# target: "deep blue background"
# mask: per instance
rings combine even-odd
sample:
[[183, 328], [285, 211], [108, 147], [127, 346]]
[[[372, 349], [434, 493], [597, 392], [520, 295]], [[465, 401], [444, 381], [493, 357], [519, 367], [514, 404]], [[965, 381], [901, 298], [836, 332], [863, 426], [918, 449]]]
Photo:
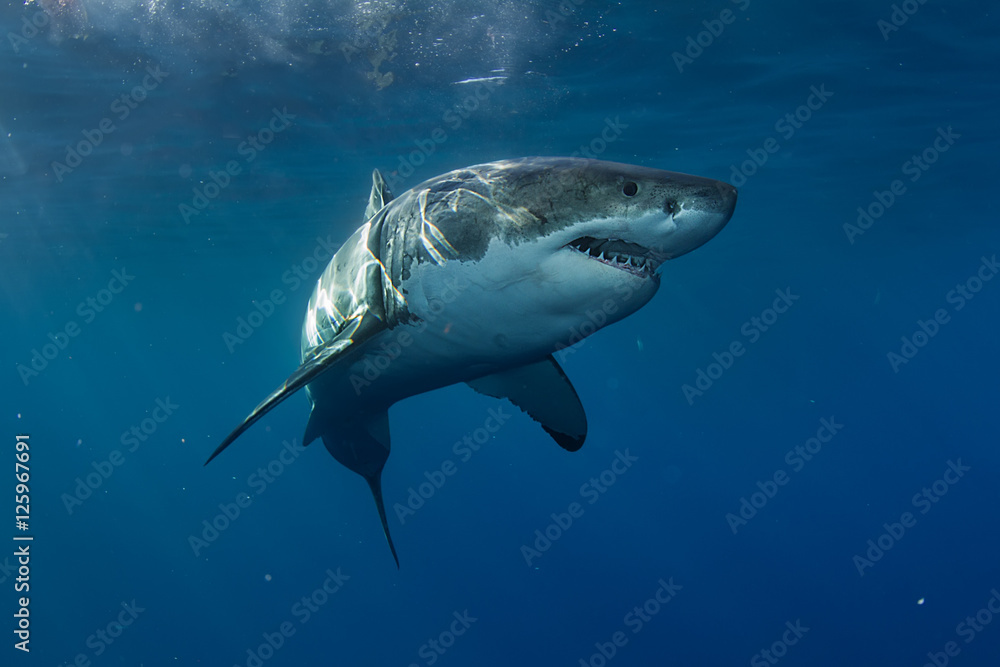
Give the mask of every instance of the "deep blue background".
[[[629, 638], [608, 665], [747, 665], [797, 620], [810, 629], [780, 662], [790, 665], [923, 665], [950, 640], [960, 644], [952, 665], [994, 665], [1000, 652], [1000, 618], [965, 643], [955, 629], [999, 588], [996, 330], [1000, 281], [990, 282], [958, 312], [945, 296], [997, 252], [997, 18], [987, 3], [929, 1], [885, 40], [876, 22], [890, 19], [891, 3], [597, 3], [531, 3], [156, 2], [76, 0], [50, 16], [34, 5], [4, 7], [0, 19], [0, 253], [3, 471], [12, 469], [14, 434], [32, 434], [32, 654], [12, 649], [13, 577], [0, 570], [5, 664], [63, 665], [82, 653], [96, 665], [243, 665], [264, 634], [291, 620], [297, 631], [266, 665], [427, 665], [419, 649], [466, 609], [477, 620], [436, 665], [579, 665], [621, 629]], [[741, 187], [736, 216], [717, 240], [666, 267], [660, 294], [640, 313], [590, 339], [563, 362], [589, 412], [590, 436], [582, 451], [568, 455], [519, 412], [469, 462], [459, 463], [451, 447], [503, 404], [458, 386], [402, 402], [390, 412], [395, 446], [383, 480], [390, 507], [450, 457], [459, 470], [404, 526], [391, 518], [403, 568], [395, 571], [363, 481], [311, 447], [196, 558], [187, 541], [304, 427], [308, 403], [298, 396], [277, 409], [207, 469], [201, 465], [223, 436], [296, 366], [300, 322], [311, 285], [292, 291], [281, 275], [312, 253], [319, 235], [341, 242], [360, 223], [374, 166], [389, 174], [439, 127], [447, 136], [397, 191], [452, 168], [505, 157], [570, 154], [597, 137], [609, 117], [628, 126], [600, 157], [725, 179], [772, 136], [781, 147]], [[625, 448], [639, 461], [529, 568], [519, 551]], [[121, 446], [120, 436], [167, 398], [180, 406], [83, 504], [68, 512], [61, 497]], [[680, 388], [737, 339], [748, 349], [692, 406]], [[724, 518], [779, 469], [791, 479], [735, 536]], [[288, 300], [231, 354], [222, 336], [275, 288]], [[885, 358], [940, 307], [952, 318], [897, 374]], [[917, 522], [862, 578], [852, 559], [909, 510]], [[234, 158], [243, 171], [188, 225], [177, 209]], [[870, 229], [850, 243], [843, 228], [896, 178], [908, 188]], [[26, 386], [17, 369], [72, 319], [81, 333]], [[329, 567], [351, 578], [307, 624], [299, 624], [291, 605], [320, 586]], [[117, 126], [73, 172], [57, 178], [52, 165], [107, 116]], [[825, 417], [845, 426], [800, 472], [791, 473], [784, 454], [814, 435]], [[86, 641], [132, 599], [146, 611], [99, 657]], [[684, 588], [636, 635], [623, 618], [669, 578]], [[267, 124], [276, 107], [296, 120], [247, 165], [238, 143]], [[771, 304], [778, 288], [800, 297], [753, 345], [739, 330]], [[910, 501], [957, 460], [972, 468], [924, 515]], [[735, 19], [681, 72], [672, 57], [728, 7]], [[915, 183], [900, 170], [948, 127], [961, 136]], [[76, 309], [124, 268], [135, 279], [90, 323]], [[157, 65], [169, 75], [122, 121], [110, 107]], [[774, 124], [807, 101], [812, 85], [834, 93], [789, 139]], [[503, 76], [457, 128], [449, 118], [478, 85], [457, 81]], [[368, 76], [381, 49], [392, 81]], [[44, 25], [34, 37], [14, 38], [32, 16]], [[12, 478], [2, 484], [12, 514]]]

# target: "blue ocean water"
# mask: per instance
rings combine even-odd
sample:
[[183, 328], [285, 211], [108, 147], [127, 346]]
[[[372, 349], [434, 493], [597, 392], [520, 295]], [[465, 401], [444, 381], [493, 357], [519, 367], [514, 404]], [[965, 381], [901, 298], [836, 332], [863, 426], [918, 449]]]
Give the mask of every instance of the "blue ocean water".
[[[813, 665], [995, 665], [1000, 654], [996, 341], [999, 297], [996, 185], [997, 18], [987, 2], [874, 2], [519, 2], [42, 0], [0, 9], [0, 278], [4, 375], [0, 427], [8, 518], [0, 569], [5, 665]], [[394, 447], [382, 480], [401, 569], [394, 566], [364, 482], [316, 446], [298, 451], [309, 407], [302, 395], [278, 407], [208, 468], [201, 465], [226, 434], [297, 366], [301, 317], [327, 248], [341, 244], [360, 223], [376, 167], [397, 193], [447, 170], [503, 158], [574, 153], [727, 180], [741, 190], [736, 214], [717, 239], [664, 267], [661, 291], [643, 310], [564, 352], [561, 362], [588, 411], [590, 434], [582, 450], [569, 455], [521, 411], [460, 385], [408, 399], [390, 410]], [[17, 435], [30, 436], [29, 529], [15, 525]], [[16, 648], [18, 624], [30, 630], [29, 654]], [[18, 575], [16, 550], [27, 545], [30, 571]]]

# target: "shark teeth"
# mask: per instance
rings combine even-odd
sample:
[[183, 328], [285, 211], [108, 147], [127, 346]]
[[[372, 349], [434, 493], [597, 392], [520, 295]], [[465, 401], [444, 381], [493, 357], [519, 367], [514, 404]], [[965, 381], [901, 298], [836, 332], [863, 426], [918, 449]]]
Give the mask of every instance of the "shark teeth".
[[621, 269], [642, 277], [652, 277], [666, 258], [661, 254], [634, 243], [616, 239], [599, 239], [592, 237], [581, 237], [571, 242], [565, 246], [587, 255], [591, 258], [614, 267]]

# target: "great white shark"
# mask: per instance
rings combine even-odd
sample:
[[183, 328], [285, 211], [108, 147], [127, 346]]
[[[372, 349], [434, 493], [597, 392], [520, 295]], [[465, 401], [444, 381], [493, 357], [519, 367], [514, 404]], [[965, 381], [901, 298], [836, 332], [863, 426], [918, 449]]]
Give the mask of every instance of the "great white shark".
[[319, 279], [308, 303], [301, 339], [301, 365], [220, 443], [206, 465], [262, 416], [303, 387], [313, 405], [302, 444], [320, 439], [336, 460], [368, 481], [395, 564], [400, 564], [390, 534], [381, 490], [381, 474], [390, 452], [388, 408], [401, 399], [464, 381], [480, 393], [509, 400], [537, 421], [562, 448], [576, 452], [586, 439], [587, 423], [581, 400], [552, 353], [574, 341], [571, 332], [590, 334], [635, 312], [651, 299], [659, 287], [661, 264], [695, 249], [716, 235], [732, 217], [737, 198], [737, 189], [720, 181], [645, 167], [588, 159], [535, 157], [494, 162], [452, 171], [419, 184], [395, 198], [377, 169], [362, 226], [337, 251]]

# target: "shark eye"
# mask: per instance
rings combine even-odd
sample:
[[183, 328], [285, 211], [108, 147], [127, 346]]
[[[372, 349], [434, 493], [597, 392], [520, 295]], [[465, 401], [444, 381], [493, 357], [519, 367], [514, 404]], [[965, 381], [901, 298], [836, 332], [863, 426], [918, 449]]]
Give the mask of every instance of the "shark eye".
[[630, 197], [635, 196], [638, 191], [638, 185], [634, 182], [628, 181], [624, 183], [622, 191], [625, 196]]

